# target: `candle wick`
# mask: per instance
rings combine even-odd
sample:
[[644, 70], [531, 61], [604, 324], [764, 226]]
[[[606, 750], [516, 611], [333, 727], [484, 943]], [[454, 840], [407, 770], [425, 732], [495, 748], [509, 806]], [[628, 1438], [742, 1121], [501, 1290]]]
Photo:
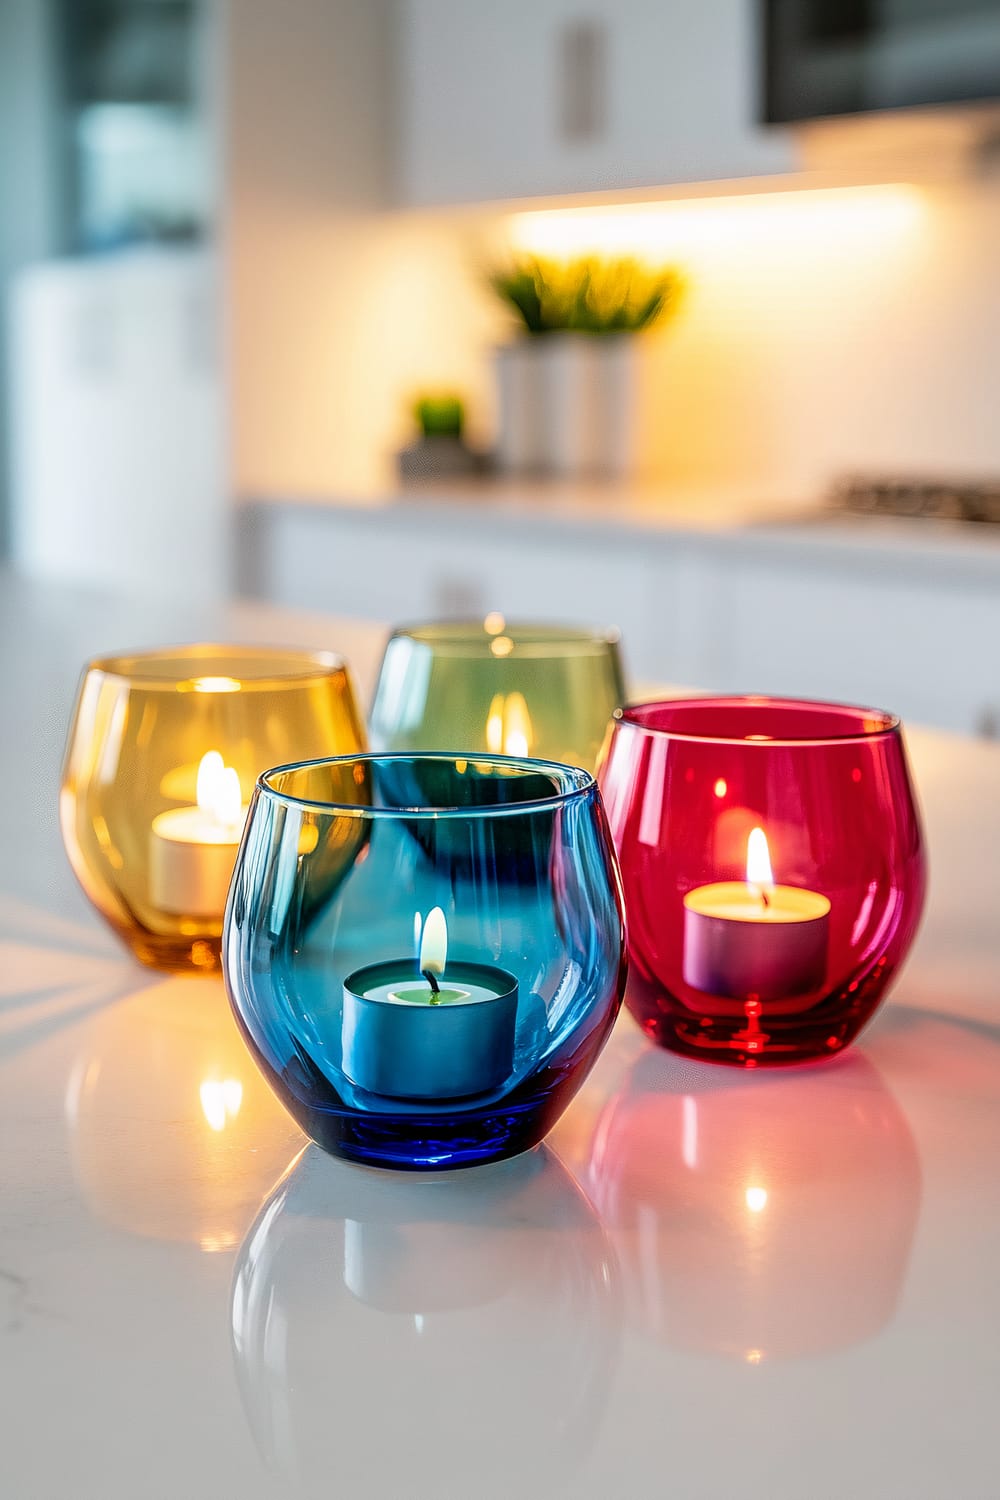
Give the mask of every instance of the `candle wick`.
[[766, 890], [764, 887], [760, 887], [760, 892], [762, 903], [766, 911], [770, 906], [770, 899]]
[[422, 975], [428, 983], [432, 992], [431, 1004], [435, 1004], [439, 1003], [440, 986], [433, 971], [429, 969], [421, 970]]

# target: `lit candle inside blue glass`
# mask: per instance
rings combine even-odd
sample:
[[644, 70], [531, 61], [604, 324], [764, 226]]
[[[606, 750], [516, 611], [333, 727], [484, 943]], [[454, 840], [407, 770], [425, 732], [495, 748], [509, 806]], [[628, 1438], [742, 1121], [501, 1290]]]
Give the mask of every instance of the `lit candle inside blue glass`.
[[390, 1097], [428, 1100], [475, 1096], [499, 1087], [512, 1073], [518, 998], [517, 980], [496, 966], [465, 962], [447, 964], [447, 922], [441, 907], [434, 907], [421, 927], [418, 958], [375, 963], [355, 971], [343, 982], [343, 1071], [358, 1088]]

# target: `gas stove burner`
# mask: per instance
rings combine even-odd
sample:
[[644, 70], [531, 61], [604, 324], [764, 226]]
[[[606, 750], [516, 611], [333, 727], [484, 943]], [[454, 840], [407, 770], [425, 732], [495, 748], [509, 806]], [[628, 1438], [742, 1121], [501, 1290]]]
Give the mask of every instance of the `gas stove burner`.
[[831, 504], [837, 509], [852, 513], [953, 520], [1000, 524], [1000, 481], [966, 481], [956, 482], [900, 478], [873, 478], [853, 476], [837, 483], [831, 497]]

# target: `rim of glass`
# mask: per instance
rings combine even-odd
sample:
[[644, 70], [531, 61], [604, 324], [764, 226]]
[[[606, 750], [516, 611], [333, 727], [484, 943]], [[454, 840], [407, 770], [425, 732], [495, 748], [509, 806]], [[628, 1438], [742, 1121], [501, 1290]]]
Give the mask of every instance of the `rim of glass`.
[[[595, 776], [582, 768], [555, 761], [475, 753], [457, 754], [441, 752], [363, 752], [287, 763], [266, 770], [257, 777], [256, 789], [260, 794], [283, 804], [334, 815], [374, 819], [483, 819], [544, 811], [566, 805], [596, 788]], [[298, 796], [272, 785], [271, 778], [317, 768], [388, 762], [437, 762], [456, 767], [459, 763], [485, 765], [527, 776], [550, 771], [572, 784], [543, 797], [494, 804], [439, 806], [378, 807]]]
[[[321, 648], [288, 647], [211, 642], [193, 642], [131, 651], [115, 651], [90, 658], [84, 673], [96, 672], [122, 683], [152, 691], [174, 692], [188, 687], [207, 696], [234, 692], [228, 682], [237, 682], [240, 692], [271, 690], [321, 681], [332, 673], [346, 671], [346, 663], [339, 653]], [[143, 669], [153, 662], [168, 663], [173, 661], [195, 667], [199, 661], [221, 665], [228, 662], [235, 671], [191, 672], [162, 675]], [[275, 669], [266, 674], [247, 678], [240, 675], [240, 665], [248, 662], [271, 663]], [[281, 662], [289, 663], [286, 671], [277, 666]]]
[[[699, 697], [662, 698], [627, 704], [614, 710], [612, 719], [649, 736], [693, 743], [709, 743], [759, 748], [779, 746], [817, 746], [850, 743], [868, 743], [897, 734], [901, 728], [901, 718], [886, 711], [861, 705], [825, 700], [756, 695], [707, 695]], [[878, 722], [877, 727], [848, 730], [841, 734], [812, 734], [747, 737], [662, 728], [643, 723], [637, 716], [646, 711], [667, 708], [686, 710], [737, 708], [763, 707], [790, 710], [818, 710], [852, 715]]]
[[[621, 631], [616, 627], [599, 627], [571, 626], [523, 619], [511, 621], [497, 612], [478, 619], [433, 620], [395, 626], [389, 640], [409, 639], [455, 656], [480, 656], [488, 654], [501, 660], [515, 651], [521, 656], [545, 657], [558, 654], [558, 648], [578, 654], [589, 652], [595, 655], [621, 645]], [[496, 651], [493, 642], [510, 641], [510, 646]]]

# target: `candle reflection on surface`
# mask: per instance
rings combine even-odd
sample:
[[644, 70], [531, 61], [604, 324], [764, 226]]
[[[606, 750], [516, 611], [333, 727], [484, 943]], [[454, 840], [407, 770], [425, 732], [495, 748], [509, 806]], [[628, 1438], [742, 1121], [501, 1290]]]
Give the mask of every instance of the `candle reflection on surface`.
[[221, 982], [208, 977], [177, 976], [150, 986], [101, 1011], [86, 1027], [84, 1046], [70, 1076], [65, 1102], [74, 1172], [84, 1200], [97, 1218], [129, 1232], [158, 1240], [190, 1242], [208, 1253], [233, 1248], [240, 1240], [273, 1179], [301, 1145], [301, 1134], [277, 1101], [248, 1054], [232, 1018]]
[[[306, 1495], [329, 1495], [332, 1475], [337, 1489], [356, 1494], [457, 1497], [542, 1493], [581, 1463], [599, 1431], [620, 1333], [618, 1277], [610, 1246], [592, 1209], [558, 1159], [544, 1148], [494, 1166], [437, 1177], [387, 1178], [331, 1159], [310, 1146], [275, 1189], [240, 1248], [232, 1292], [233, 1352], [247, 1419], [267, 1467]], [[392, 1441], [374, 1445], [357, 1434], [370, 1434], [381, 1413]]]
[[870, 1061], [856, 1053], [827, 1070], [796, 1069], [767, 1075], [683, 1076], [684, 1092], [679, 1092], [676, 1060], [647, 1054], [634, 1065], [621, 1096], [610, 1102], [595, 1129], [587, 1181], [622, 1262], [631, 1319], [673, 1348], [738, 1358], [752, 1364], [845, 1348], [873, 1337], [892, 1320], [906, 1270], [919, 1209], [921, 1178], [915, 1143], [902, 1110]]

